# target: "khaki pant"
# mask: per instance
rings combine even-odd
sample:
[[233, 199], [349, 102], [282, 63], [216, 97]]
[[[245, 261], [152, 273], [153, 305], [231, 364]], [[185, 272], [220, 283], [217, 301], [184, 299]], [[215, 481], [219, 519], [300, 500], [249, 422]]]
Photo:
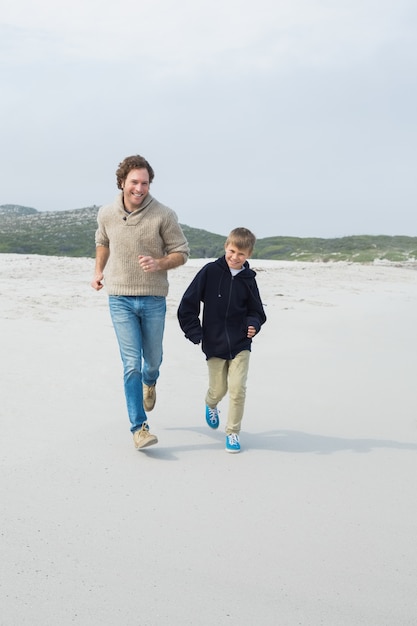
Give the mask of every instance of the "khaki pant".
[[241, 423], [243, 416], [246, 393], [246, 385], [248, 373], [250, 355], [250, 351], [244, 350], [236, 355], [234, 359], [229, 360], [213, 357], [207, 360], [209, 376], [209, 388], [206, 395], [206, 404], [211, 408], [215, 408], [229, 390], [229, 409], [225, 431], [227, 434], [240, 433]]

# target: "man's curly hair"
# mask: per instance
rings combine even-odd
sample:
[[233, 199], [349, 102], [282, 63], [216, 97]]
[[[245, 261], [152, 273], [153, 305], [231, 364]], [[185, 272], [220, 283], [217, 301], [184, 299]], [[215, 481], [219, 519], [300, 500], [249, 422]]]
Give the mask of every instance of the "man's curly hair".
[[149, 176], [149, 182], [152, 183], [154, 176], [154, 172], [151, 166], [145, 158], [139, 155], [135, 155], [127, 157], [120, 163], [116, 172], [117, 184], [118, 189], [122, 189], [122, 186], [127, 177], [129, 173], [132, 169], [147, 169]]

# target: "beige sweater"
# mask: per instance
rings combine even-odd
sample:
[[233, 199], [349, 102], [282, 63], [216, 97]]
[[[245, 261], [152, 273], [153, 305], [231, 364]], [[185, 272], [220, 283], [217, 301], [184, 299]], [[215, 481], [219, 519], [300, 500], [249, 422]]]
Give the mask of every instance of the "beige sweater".
[[188, 259], [189, 247], [174, 211], [160, 203], [149, 194], [139, 209], [129, 214], [124, 209], [122, 192], [113, 203], [100, 208], [97, 216], [98, 226], [95, 238], [96, 246], [109, 247], [110, 253], [104, 275], [104, 283], [109, 295], [137, 296], [142, 295], [166, 296], [168, 292], [168, 282], [167, 271], [161, 271], [145, 273], [139, 266], [138, 255], [148, 255], [157, 259], [173, 252], [178, 252], [184, 254], [184, 262]]

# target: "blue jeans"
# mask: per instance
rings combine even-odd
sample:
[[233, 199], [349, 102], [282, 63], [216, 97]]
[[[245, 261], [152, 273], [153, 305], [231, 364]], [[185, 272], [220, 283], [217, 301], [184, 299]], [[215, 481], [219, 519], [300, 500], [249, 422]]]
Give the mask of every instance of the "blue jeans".
[[141, 384], [154, 385], [158, 377], [163, 354], [162, 345], [165, 321], [166, 307], [166, 298], [161, 296], [109, 296], [109, 305], [111, 317], [118, 342], [123, 366], [124, 388], [128, 414], [131, 425], [131, 432], [138, 430], [147, 419], [143, 406], [143, 388]]

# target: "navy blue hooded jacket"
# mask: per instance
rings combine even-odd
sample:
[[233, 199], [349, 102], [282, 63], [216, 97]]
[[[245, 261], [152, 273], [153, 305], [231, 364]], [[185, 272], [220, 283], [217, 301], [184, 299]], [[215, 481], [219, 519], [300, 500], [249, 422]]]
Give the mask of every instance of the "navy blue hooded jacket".
[[[235, 276], [232, 275], [224, 256], [215, 261], [210, 262], [199, 271], [183, 295], [177, 312], [179, 323], [186, 337], [195, 344], [202, 342], [202, 349], [207, 358], [216, 357], [230, 360], [243, 350], [251, 350], [252, 339], [247, 337], [248, 326], [254, 326], [257, 334], [266, 318], [255, 278], [256, 274], [249, 266], [247, 261], [244, 265], [244, 269]], [[200, 320], [200, 311], [201, 303], [203, 304], [202, 324]]]

